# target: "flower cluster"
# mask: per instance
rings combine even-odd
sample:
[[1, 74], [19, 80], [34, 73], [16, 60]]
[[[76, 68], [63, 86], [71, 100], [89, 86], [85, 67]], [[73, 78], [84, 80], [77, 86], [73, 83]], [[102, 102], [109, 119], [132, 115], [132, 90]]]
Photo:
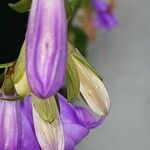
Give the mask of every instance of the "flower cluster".
[[[17, 36], [18, 32], [13, 34], [17, 37], [17, 55], [4, 63], [0, 62], [0, 66], [5, 72], [0, 75], [0, 79], [2, 83], [0, 91], [0, 150], [66, 150], [73, 150], [76, 145], [88, 134], [90, 130], [102, 124], [109, 112], [110, 105], [109, 96], [100, 76], [81, 54], [76, 47], [77, 46], [68, 42], [69, 20], [72, 16], [72, 12], [69, 11], [69, 7], [74, 6], [73, 3], [67, 0], [42, 0], [20, 0], [19, 2], [6, 4], [0, 7], [7, 8], [10, 12], [8, 13], [15, 13], [18, 17], [12, 18], [17, 20], [19, 15], [20, 17], [29, 15], [29, 19], [26, 16], [25, 23], [15, 23], [24, 28], [20, 32], [23, 39], [19, 40], [20, 35]], [[98, 17], [98, 21], [101, 25], [103, 27], [108, 29], [114, 26], [116, 21], [112, 13], [108, 13], [108, 4], [101, 0], [92, 0], [93, 6]], [[78, 100], [81, 100], [84, 99], [89, 107], [99, 116], [97, 120], [88, 109], [78, 104]], [[71, 7], [73, 12], [75, 7]], [[27, 26], [26, 35], [25, 33], [26, 25]]]

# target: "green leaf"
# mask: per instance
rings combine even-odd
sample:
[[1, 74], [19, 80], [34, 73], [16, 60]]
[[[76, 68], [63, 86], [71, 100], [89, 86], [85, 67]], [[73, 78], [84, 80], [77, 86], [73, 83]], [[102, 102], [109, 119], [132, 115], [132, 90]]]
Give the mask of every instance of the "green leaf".
[[69, 36], [69, 40], [75, 47], [79, 49], [79, 50], [82, 54], [82, 55], [86, 56], [86, 52], [88, 40], [87, 34], [80, 28], [78, 27], [72, 26], [70, 27]]
[[68, 20], [69, 19], [70, 19], [73, 14], [73, 12], [70, 4], [68, 0], [65, 0], [65, 7]]
[[81, 3], [82, 0], [70, 0], [72, 1], [69, 0], [69, 2], [72, 8], [73, 12], [74, 12], [80, 7]]
[[57, 111], [57, 106], [55, 98], [53, 97], [45, 99], [40, 99], [42, 98], [36, 97], [36, 96], [32, 94], [32, 102], [35, 109], [39, 116], [46, 122], [50, 123], [54, 121], [56, 117]]
[[80, 99], [80, 84], [79, 77], [76, 66], [75, 66], [72, 56], [71, 56], [69, 51], [68, 59], [68, 63], [66, 75], [66, 82], [67, 94], [67, 98], [70, 102], [73, 98], [77, 98]]
[[87, 67], [93, 71], [102, 81], [103, 79], [103, 77], [98, 73], [96, 71], [92, 66], [92, 65], [88, 63], [88, 62], [82, 55], [78, 50], [78, 49], [73, 47], [73, 45], [68, 47], [71, 49], [72, 56], [76, 59], [77, 59]]
[[21, 0], [18, 2], [14, 4], [12, 3], [7, 4], [10, 6], [8, 7], [10, 7], [16, 11], [20, 13], [24, 13], [28, 11], [29, 11], [29, 10], [31, 6], [32, 0]]

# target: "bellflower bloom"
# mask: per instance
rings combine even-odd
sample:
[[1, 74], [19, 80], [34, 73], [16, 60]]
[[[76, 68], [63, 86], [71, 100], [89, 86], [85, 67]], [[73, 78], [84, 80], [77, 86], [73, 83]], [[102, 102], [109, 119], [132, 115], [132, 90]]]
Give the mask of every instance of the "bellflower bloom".
[[58, 95], [60, 107], [60, 113], [64, 129], [65, 139], [65, 150], [73, 150], [75, 146], [76, 145], [89, 133], [90, 129], [97, 127], [99, 125], [101, 125], [105, 118], [104, 117], [100, 117], [100, 119], [96, 120], [90, 112], [84, 108], [80, 106], [74, 106], [68, 103], [66, 99], [63, 96], [59, 95]]
[[64, 84], [64, 80], [66, 64], [67, 50], [67, 23], [65, 10], [64, 1], [62, 0], [32, 0], [31, 12], [30, 13], [28, 26], [26, 38], [27, 46], [27, 75], [32, 91], [38, 96], [42, 98], [46, 98], [51, 96], [59, 90]]
[[110, 30], [111, 29], [117, 25], [117, 20], [113, 13], [114, 12], [112, 12], [109, 10], [111, 6], [110, 7], [111, 3], [110, 5], [106, 0], [92, 0], [93, 6], [95, 10], [96, 15], [94, 19], [95, 26], [99, 28], [100, 27], [106, 30]]
[[[31, 104], [30, 97], [26, 97], [23, 102], [19, 101], [12, 101], [14, 102], [6, 101], [1, 101], [0, 104], [0, 148], [2, 150], [25, 150], [34, 149], [39, 150], [41, 149], [37, 141], [34, 130], [33, 125], [33, 121], [31, 113], [32, 109]], [[11, 96], [3, 96], [6, 98], [11, 98]]]

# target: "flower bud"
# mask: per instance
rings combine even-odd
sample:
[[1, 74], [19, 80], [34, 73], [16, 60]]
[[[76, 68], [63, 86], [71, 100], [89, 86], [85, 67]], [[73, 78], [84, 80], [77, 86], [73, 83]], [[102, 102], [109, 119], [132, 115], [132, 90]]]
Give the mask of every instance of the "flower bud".
[[27, 76], [32, 90], [35, 95], [41, 98], [47, 98], [51, 96], [59, 90], [64, 84], [64, 80], [66, 64], [67, 48], [67, 26], [65, 10], [64, 1], [62, 0], [33, 0], [32, 3], [27, 32], [26, 39], [27, 37]]

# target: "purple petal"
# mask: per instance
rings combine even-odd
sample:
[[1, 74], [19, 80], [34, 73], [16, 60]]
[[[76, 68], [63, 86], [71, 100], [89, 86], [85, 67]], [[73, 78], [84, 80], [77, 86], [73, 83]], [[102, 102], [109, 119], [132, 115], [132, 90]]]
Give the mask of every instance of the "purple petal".
[[21, 109], [24, 114], [27, 118], [32, 126], [33, 126], [33, 120], [32, 107], [31, 96], [26, 96], [24, 99], [23, 103], [21, 103]]
[[87, 137], [87, 135], [89, 132], [89, 130], [85, 127], [78, 124], [65, 124], [64, 126], [65, 136], [66, 134], [65, 139], [66, 137], [65, 141], [67, 142], [69, 138], [70, 139], [71, 138], [74, 142], [76, 146], [86, 135]]
[[89, 130], [85, 127], [81, 125], [78, 119], [76, 114], [75, 109], [71, 104], [67, 103], [67, 101], [63, 96], [59, 95], [58, 95], [60, 107], [60, 113], [63, 125], [65, 137], [65, 149], [68, 150], [73, 150], [75, 145], [79, 143], [89, 132]]
[[65, 150], [74, 150], [74, 148], [76, 145], [74, 141], [71, 137], [67, 136], [67, 134], [65, 134]]
[[80, 124], [80, 123], [76, 114], [76, 113], [75, 109], [73, 105], [69, 104], [65, 98], [59, 94], [58, 93], [60, 107], [60, 111], [61, 117], [64, 123], [69, 124]]
[[89, 129], [95, 128], [96, 127], [102, 124], [105, 119], [105, 117], [100, 117], [97, 121], [92, 114], [86, 109], [82, 107], [78, 106], [76, 106], [75, 110], [76, 108], [76, 113], [78, 117], [78, 118], [83, 125]]
[[[33, 149], [40, 150], [39, 144], [38, 143], [34, 132], [33, 121], [29, 112], [33, 111], [31, 110], [26, 110], [31, 108], [30, 99], [28, 96], [23, 102], [19, 101], [0, 101], [0, 144], [0, 150], [18, 150], [18, 149], [22, 150]], [[11, 96], [3, 96], [3, 98], [11, 98]], [[29, 105], [28, 106], [28, 107], [25, 106]]]
[[27, 74], [28, 78], [31, 88], [36, 95], [42, 98], [50, 97], [64, 85], [64, 80], [66, 64], [67, 48], [67, 24], [65, 10], [64, 5], [64, 1], [62, 0], [33, 0], [29, 19], [27, 34]]
[[100, 117], [100, 119], [98, 120], [95, 119], [89, 111], [84, 108], [79, 106], [74, 106], [68, 103], [66, 99], [62, 96], [58, 94], [59, 101], [60, 107], [60, 113], [64, 129], [65, 137], [65, 149], [68, 150], [73, 150], [75, 145], [76, 145], [89, 133], [89, 129], [94, 128], [103, 123], [104, 117]]
[[36, 149], [34, 150], [39, 150], [41, 149], [38, 142], [36, 137], [35, 134], [33, 123], [32, 112], [31, 97], [27, 97], [23, 100], [25, 101], [21, 104], [21, 110], [22, 126], [22, 137], [21, 150], [27, 150], [32, 149], [30, 150]]
[[0, 137], [0, 149], [3, 150], [11, 149], [15, 150], [20, 149], [21, 143], [21, 128], [22, 130], [21, 122], [20, 103], [18, 101], [14, 102], [1, 101], [0, 104]]

